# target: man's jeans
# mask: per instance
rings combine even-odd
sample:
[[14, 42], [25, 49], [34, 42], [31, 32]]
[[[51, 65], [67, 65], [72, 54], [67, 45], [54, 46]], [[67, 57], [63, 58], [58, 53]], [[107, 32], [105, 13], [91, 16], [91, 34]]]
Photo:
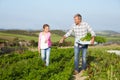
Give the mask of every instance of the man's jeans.
[[46, 62], [46, 66], [50, 65], [49, 64], [50, 52], [50, 48], [46, 48], [48, 49], [41, 49], [41, 57], [44, 62]]
[[83, 70], [86, 69], [86, 56], [88, 45], [86, 45], [81, 47], [77, 46], [74, 46], [74, 53], [75, 59], [74, 57], [75, 70], [79, 71], [79, 59], [80, 61], [79, 56], [81, 50], [82, 52], [82, 68]]

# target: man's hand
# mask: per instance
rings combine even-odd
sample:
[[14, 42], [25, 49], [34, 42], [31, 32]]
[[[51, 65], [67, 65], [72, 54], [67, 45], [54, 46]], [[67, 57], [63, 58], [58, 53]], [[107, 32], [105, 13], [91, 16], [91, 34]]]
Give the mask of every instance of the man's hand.
[[93, 45], [94, 44], [94, 40], [91, 40], [91, 44]]
[[64, 36], [60, 39], [59, 43], [63, 43], [63, 42], [66, 37]]
[[94, 41], [95, 37], [93, 36], [91, 40], [91, 45], [95, 44], [94, 43]]
[[60, 39], [59, 43], [63, 43], [64, 39], [62, 39], [64, 38]]

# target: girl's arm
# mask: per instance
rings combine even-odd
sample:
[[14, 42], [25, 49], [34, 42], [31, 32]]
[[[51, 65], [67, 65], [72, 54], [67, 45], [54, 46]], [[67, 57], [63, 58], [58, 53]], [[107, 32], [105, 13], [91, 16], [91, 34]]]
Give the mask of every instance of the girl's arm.
[[47, 40], [46, 38], [47, 41], [50, 40], [51, 35], [50, 31], [47, 35]]
[[40, 54], [40, 35], [39, 33], [38, 42], [38, 51]]

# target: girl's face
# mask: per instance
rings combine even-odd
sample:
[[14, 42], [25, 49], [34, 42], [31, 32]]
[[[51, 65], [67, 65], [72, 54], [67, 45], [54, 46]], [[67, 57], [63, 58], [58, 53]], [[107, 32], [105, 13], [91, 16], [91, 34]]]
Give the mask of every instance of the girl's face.
[[49, 32], [49, 27], [47, 26], [43, 29], [44, 31], [45, 32]]

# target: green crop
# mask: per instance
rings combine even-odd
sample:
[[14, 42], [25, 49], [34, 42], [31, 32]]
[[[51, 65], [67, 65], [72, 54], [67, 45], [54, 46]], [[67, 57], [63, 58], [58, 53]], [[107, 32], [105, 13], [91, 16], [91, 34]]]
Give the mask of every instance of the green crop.
[[87, 33], [87, 35], [79, 40], [83, 41], [90, 41], [91, 39], [91, 34], [90, 33]]
[[[107, 40], [103, 37], [99, 36], [95, 36], [95, 41], [99, 43], [105, 43], [106, 41]], [[88, 34], [84, 37], [79, 40], [83, 41], [90, 41], [92, 37], [90, 33], [86, 33]]]
[[[36, 51], [34, 52], [30, 51], [26, 51], [22, 54], [17, 54], [17, 53], [1, 55], [0, 58], [0, 80], [74, 80], [73, 76], [74, 64], [74, 52], [73, 48], [61, 49], [57, 48], [55, 49], [51, 49], [50, 61], [50, 65], [47, 67], [45, 67], [43, 61], [42, 61], [40, 56], [38, 56], [38, 52]], [[85, 76], [89, 76], [88, 79], [89, 80], [120, 80], [120, 75], [119, 77], [120, 71], [120, 56], [113, 54], [108, 53], [106, 50], [113, 49], [115, 49], [120, 50], [120, 47], [113, 47], [113, 46], [108, 48], [103, 46], [104, 47], [98, 47], [100, 46], [88, 49], [88, 53], [86, 58], [87, 60], [87, 68], [85, 72]], [[81, 65], [80, 66], [81, 68]]]

